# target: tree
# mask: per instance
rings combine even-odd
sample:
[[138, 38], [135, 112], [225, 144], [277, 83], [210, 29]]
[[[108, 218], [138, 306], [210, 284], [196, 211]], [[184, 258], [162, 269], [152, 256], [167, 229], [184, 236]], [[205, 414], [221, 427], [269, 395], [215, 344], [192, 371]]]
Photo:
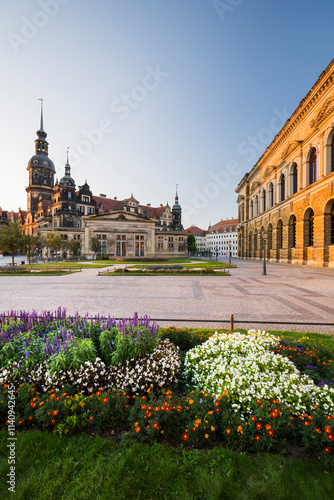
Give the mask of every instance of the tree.
[[68, 241], [68, 243], [67, 247], [69, 251], [73, 253], [73, 256], [75, 256], [77, 255], [81, 245], [80, 246], [80, 241], [72, 239]]
[[198, 251], [196, 244], [196, 240], [194, 235], [192, 234], [188, 234], [188, 250], [189, 254], [194, 254], [196, 255]]
[[8, 252], [12, 255], [12, 264], [14, 267], [14, 256], [16, 251], [23, 248], [26, 238], [25, 234], [23, 232], [21, 224], [18, 222], [12, 222], [0, 229], [0, 250]]
[[63, 248], [65, 244], [61, 234], [55, 231], [51, 231], [53, 232], [48, 232], [46, 238], [46, 246], [55, 251], [56, 255], [56, 262], [58, 262], [58, 251], [59, 251]]
[[90, 251], [91, 249], [94, 253], [94, 257], [96, 257], [98, 252], [100, 252], [102, 246], [100, 240], [95, 236], [94, 236], [90, 238], [89, 245]]

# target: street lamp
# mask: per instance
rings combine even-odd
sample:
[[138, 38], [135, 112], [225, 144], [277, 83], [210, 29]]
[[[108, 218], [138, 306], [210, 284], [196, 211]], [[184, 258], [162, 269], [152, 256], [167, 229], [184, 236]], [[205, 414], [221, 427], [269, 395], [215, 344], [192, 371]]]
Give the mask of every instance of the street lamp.
[[231, 241], [228, 241], [229, 254], [229, 258], [228, 262], [230, 266], [231, 264]]
[[263, 243], [264, 256], [263, 265], [263, 275], [266, 275], [266, 243], [268, 236], [267, 230], [266, 232], [265, 229], [262, 233]]

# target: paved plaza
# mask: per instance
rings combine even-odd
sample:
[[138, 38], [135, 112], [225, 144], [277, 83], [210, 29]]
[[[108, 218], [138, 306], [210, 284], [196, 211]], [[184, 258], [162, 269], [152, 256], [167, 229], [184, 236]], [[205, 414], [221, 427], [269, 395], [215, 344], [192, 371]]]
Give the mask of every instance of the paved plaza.
[[[54, 311], [60, 306], [70, 313], [112, 315], [116, 317], [132, 316], [135, 311], [140, 315], [146, 314], [155, 319], [168, 319], [167, 323], [158, 322], [162, 325], [224, 327], [227, 323], [197, 323], [193, 320], [229, 320], [231, 314], [243, 324], [235, 324], [241, 327], [257, 327], [334, 333], [334, 273], [334, 269], [268, 263], [267, 268], [267, 276], [262, 276], [262, 262], [236, 260], [237, 268], [231, 270], [231, 277], [206, 276], [97, 276], [97, 269], [87, 269], [80, 272], [62, 276], [27, 276], [0, 277], [0, 311], [19, 310]], [[317, 324], [313, 326], [301, 326], [289, 325], [283, 322], [304, 322]], [[282, 325], [268, 325], [265, 321], [276, 321]], [[333, 326], [320, 326], [319, 323], [331, 323]], [[254, 321], [262, 321], [263, 325], [255, 325]], [[190, 319], [184, 323], [176, 319]]]

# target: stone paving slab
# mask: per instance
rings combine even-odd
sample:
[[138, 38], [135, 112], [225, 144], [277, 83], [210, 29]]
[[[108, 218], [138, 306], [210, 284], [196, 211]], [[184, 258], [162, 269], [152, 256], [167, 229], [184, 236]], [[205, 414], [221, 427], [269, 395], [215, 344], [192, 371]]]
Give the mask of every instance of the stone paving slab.
[[[312, 331], [334, 333], [334, 269], [267, 263], [267, 276], [262, 276], [262, 262], [235, 260], [237, 268], [231, 270], [231, 277], [207, 276], [97, 276], [97, 269], [86, 269], [81, 272], [62, 276], [0, 276], [0, 311], [18, 310], [55, 311], [59, 306], [66, 308], [68, 313], [111, 315], [118, 317], [131, 316], [136, 312], [141, 315], [147, 314], [153, 318], [168, 319], [166, 324], [179, 326], [226, 327], [232, 313], [236, 320], [247, 322], [237, 326], [287, 330]], [[285, 322], [304, 322], [316, 323], [316, 326], [305, 326], [289, 325]], [[195, 323], [198, 319], [225, 321], [225, 323]], [[269, 325], [265, 321], [276, 321], [283, 324]], [[318, 324], [329, 322], [332, 326], [323, 327]], [[176, 319], [189, 319], [194, 321], [177, 322]], [[263, 325], [256, 325], [251, 321], [262, 321]]]

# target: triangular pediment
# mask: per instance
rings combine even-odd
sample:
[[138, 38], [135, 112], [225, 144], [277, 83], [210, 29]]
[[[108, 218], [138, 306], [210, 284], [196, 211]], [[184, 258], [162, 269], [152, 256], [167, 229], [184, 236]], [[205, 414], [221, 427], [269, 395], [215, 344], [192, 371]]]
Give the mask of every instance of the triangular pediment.
[[289, 143], [283, 152], [281, 156], [282, 159], [286, 158], [286, 157], [298, 147], [299, 143], [298, 141], [291, 141], [293, 142], [289, 142]]
[[334, 112], [334, 97], [327, 99], [326, 101], [319, 112], [316, 118], [311, 122], [310, 127], [313, 128], [313, 127], [317, 128], [321, 123], [323, 121], [331, 114]]
[[93, 221], [97, 221], [101, 220], [105, 221], [108, 220], [113, 221], [146, 222], [144, 223], [152, 222], [156, 222], [156, 219], [150, 218], [146, 216], [123, 210], [118, 210], [112, 211], [112, 210], [107, 212], [90, 215], [83, 218], [86, 220]]

